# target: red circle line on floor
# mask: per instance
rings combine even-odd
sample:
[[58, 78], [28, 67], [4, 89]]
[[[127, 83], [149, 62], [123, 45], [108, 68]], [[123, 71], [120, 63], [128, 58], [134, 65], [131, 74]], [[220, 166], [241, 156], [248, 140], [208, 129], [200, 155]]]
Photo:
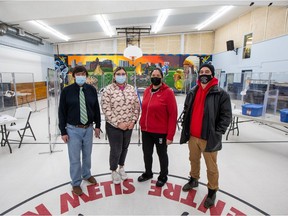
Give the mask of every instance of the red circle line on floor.
[[[229, 193], [222, 190], [218, 190], [216, 201], [214, 206], [208, 210], [203, 207], [207, 192], [206, 184], [199, 182], [199, 189], [195, 188], [188, 192], [182, 192], [182, 185], [187, 182], [187, 178], [174, 175], [169, 175], [168, 183], [162, 188], [156, 187], [156, 180], [148, 181], [144, 183], [138, 183], [137, 176], [143, 172], [131, 171], [127, 171], [130, 178], [118, 185], [114, 185], [110, 178], [111, 173], [106, 173], [94, 175], [98, 182], [96, 185], [86, 185], [82, 183], [83, 195], [77, 196], [72, 193], [70, 187], [70, 181], [42, 192], [31, 197], [1, 213], [0, 215], [11, 214], [32, 215], [52, 215], [68, 213], [79, 214], [80, 211], [82, 215], [94, 213], [95, 209], [97, 205], [102, 206], [102, 209], [97, 208], [97, 213], [104, 214], [108, 212], [113, 213], [109, 206], [115, 206], [120, 205], [118, 209], [117, 213], [130, 214], [144, 213], [151, 214], [165, 214], [170, 213], [181, 216], [181, 212], [187, 212], [192, 215], [200, 214], [223, 215], [244, 215], [257, 214], [270, 215], [249, 203]], [[132, 210], [119, 210], [125, 202], [133, 203]], [[60, 199], [51, 199], [51, 196], [59, 196], [60, 191]], [[147, 209], [146, 203], [149, 203], [150, 208]], [[103, 205], [106, 201], [106, 210]], [[106, 178], [102, 181], [100, 181], [101, 178]], [[154, 203], [157, 206], [153, 207]]]

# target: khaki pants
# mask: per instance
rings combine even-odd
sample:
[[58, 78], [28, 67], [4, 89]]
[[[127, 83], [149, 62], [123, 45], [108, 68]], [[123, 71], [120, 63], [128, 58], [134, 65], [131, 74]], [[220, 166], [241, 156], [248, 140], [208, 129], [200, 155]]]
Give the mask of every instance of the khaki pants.
[[200, 179], [200, 165], [201, 153], [203, 154], [205, 161], [207, 169], [207, 176], [208, 182], [207, 187], [213, 190], [218, 190], [219, 185], [218, 184], [219, 175], [217, 163], [217, 151], [215, 152], [205, 152], [207, 142], [208, 141], [191, 136], [190, 137], [189, 141], [188, 146], [189, 144], [190, 158], [189, 156], [191, 167], [190, 176], [196, 179]]

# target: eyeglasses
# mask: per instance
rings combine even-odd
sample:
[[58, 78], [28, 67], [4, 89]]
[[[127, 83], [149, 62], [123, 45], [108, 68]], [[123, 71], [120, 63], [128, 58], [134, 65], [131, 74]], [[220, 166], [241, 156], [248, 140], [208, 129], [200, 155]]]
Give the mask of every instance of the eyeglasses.
[[115, 75], [120, 76], [125, 76], [127, 74], [125, 73], [115, 73]]

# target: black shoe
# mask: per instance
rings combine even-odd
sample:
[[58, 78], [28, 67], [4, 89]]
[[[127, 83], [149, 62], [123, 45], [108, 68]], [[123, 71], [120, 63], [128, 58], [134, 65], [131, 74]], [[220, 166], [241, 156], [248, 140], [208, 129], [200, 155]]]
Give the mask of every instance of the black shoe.
[[204, 203], [204, 207], [206, 208], [210, 208], [211, 207], [215, 204], [216, 194], [217, 190], [213, 190], [208, 188], [208, 194]]
[[187, 183], [183, 186], [182, 191], [186, 192], [190, 190], [195, 187], [198, 187], [198, 183], [199, 184], [197, 179], [196, 179], [192, 177], [190, 177], [189, 181], [187, 182], [189, 183]]
[[145, 174], [147, 173], [143, 173], [142, 175], [138, 177], [138, 182], [143, 182], [153, 178], [153, 175], [148, 176], [148, 175]]
[[158, 177], [158, 179], [156, 183], [156, 186], [159, 187], [163, 187], [167, 181], [168, 180], [167, 176], [163, 177]]

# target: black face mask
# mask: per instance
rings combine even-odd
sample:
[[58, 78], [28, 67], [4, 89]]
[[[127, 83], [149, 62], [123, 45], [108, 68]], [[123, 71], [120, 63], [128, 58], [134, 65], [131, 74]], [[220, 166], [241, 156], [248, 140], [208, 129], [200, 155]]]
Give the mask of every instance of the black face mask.
[[203, 75], [199, 75], [198, 77], [199, 81], [203, 84], [207, 84], [208, 82], [212, 80], [213, 76], [212, 75], [208, 75], [204, 74]]
[[155, 86], [156, 86], [160, 85], [161, 81], [161, 78], [156, 77], [152, 77], [151, 79], [151, 83]]

